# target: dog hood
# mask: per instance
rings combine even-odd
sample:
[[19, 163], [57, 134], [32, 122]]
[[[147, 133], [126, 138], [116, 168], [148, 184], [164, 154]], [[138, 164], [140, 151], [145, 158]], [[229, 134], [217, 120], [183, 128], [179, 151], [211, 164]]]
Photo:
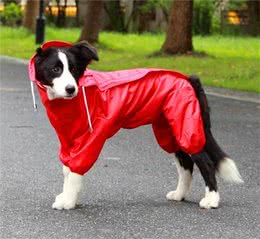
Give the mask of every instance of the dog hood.
[[[35, 82], [42, 102], [46, 110], [49, 120], [56, 132], [60, 142], [60, 160], [73, 172], [83, 175], [91, 168], [97, 159], [106, 140], [112, 136], [122, 128], [134, 128], [146, 124], [152, 124], [155, 136], [160, 146], [167, 152], [172, 153], [180, 149], [190, 154], [197, 153], [203, 149], [205, 142], [205, 138], [203, 124], [200, 111], [200, 107], [195, 93], [192, 87], [187, 80], [187, 76], [174, 71], [159, 69], [137, 69], [109, 72], [100, 72], [87, 69], [79, 81], [79, 88], [78, 95], [71, 99], [59, 99], [49, 100], [45, 89], [37, 80], [35, 76], [34, 59], [34, 55], [29, 62], [29, 74], [32, 86]], [[56, 47], [71, 46], [70, 43], [55, 41], [44, 43], [43, 48]]]

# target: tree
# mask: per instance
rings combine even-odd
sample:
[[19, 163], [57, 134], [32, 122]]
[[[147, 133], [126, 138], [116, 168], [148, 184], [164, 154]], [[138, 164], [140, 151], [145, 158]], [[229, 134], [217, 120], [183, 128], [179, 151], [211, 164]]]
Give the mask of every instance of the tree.
[[155, 13], [154, 12], [149, 5], [149, 1], [145, 0], [140, 0], [136, 2], [139, 11], [138, 16], [138, 28], [137, 26], [138, 33], [142, 33], [146, 31], [148, 31], [149, 27], [150, 21], [153, 17], [151, 16]]
[[56, 21], [56, 26], [60, 27], [64, 27], [66, 24], [66, 12], [67, 4], [67, 0], [64, 0], [63, 2], [60, 0], [56, 0], [56, 2], [58, 9], [58, 13]]
[[255, 36], [260, 34], [260, 1], [258, 0], [247, 0], [248, 11], [249, 19], [249, 31], [250, 35], [254, 35]]
[[86, 14], [85, 16], [83, 28], [80, 36], [79, 41], [84, 40], [86, 40], [92, 44], [97, 42], [98, 40], [98, 36], [101, 25], [101, 17], [104, 9], [103, 0], [94, 0], [96, 1], [89, 0], [87, 6]]
[[76, 10], [76, 24], [78, 27], [80, 23], [79, 12], [79, 0], [75, 0]]
[[108, 17], [109, 17], [109, 21], [110, 23], [108, 29], [109, 27], [109, 30], [121, 32], [126, 32], [127, 30], [125, 24], [125, 14], [121, 6], [120, 0], [115, 0], [111, 1], [106, 1], [104, 5], [104, 8]]
[[157, 10], [161, 10], [164, 17], [167, 22], [168, 22], [169, 9], [170, 7], [171, 1], [161, 0], [139, 0], [135, 2], [136, 8], [138, 12], [137, 16], [137, 30], [140, 34], [146, 31], [150, 31], [152, 25], [151, 23], [156, 21], [157, 11]]
[[39, 13], [39, 1], [31, 0], [27, 0], [27, 2], [25, 8], [25, 12], [23, 20], [23, 26], [31, 30], [31, 31], [35, 31], [36, 19]]
[[184, 54], [193, 50], [192, 41], [192, 20], [193, 4], [193, 0], [174, 0], [171, 7], [166, 38], [161, 50], [166, 53], [171, 54]]

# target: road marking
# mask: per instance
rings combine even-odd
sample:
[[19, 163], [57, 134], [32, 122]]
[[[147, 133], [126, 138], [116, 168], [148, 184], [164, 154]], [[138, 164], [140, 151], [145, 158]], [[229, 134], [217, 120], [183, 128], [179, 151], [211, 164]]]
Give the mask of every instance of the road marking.
[[29, 128], [33, 128], [33, 126], [23, 125], [18, 126], [20, 125], [16, 126], [10, 126], [10, 128], [15, 129], [20, 129], [27, 128], [25, 129]]
[[6, 61], [10, 63], [15, 63], [19, 64], [28, 65], [29, 61], [30, 60], [22, 59], [21, 59], [13, 57], [8, 56], [0, 55], [0, 60], [2, 60]]
[[105, 157], [106, 160], [112, 160], [117, 161], [121, 159], [118, 157]]
[[206, 94], [210, 96], [214, 96], [216, 97], [229, 99], [241, 101], [255, 103], [260, 103], [260, 98], [259, 100], [255, 98], [247, 97], [243, 96], [239, 97], [240, 96], [234, 96], [226, 95], [214, 92], [210, 92], [206, 91]]
[[0, 87], [0, 91], [7, 92], [26, 92], [30, 89], [28, 87], [28, 90], [20, 88], [6, 88]]

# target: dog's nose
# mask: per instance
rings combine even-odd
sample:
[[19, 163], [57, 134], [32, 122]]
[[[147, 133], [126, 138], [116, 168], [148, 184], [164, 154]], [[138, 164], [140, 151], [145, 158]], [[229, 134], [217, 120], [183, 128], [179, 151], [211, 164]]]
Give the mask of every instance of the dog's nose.
[[71, 95], [72, 94], [74, 93], [76, 89], [75, 90], [75, 86], [71, 85], [67, 85], [65, 88], [66, 92]]

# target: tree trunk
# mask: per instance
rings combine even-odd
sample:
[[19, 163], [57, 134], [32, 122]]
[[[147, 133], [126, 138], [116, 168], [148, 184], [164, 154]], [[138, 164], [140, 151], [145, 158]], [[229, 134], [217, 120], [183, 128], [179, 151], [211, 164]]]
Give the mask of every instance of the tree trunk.
[[78, 27], [80, 23], [79, 16], [79, 0], [75, 0], [76, 10], [76, 26]]
[[27, 2], [25, 8], [25, 12], [23, 20], [23, 26], [31, 30], [31, 31], [35, 31], [36, 19], [36, 18], [39, 14], [39, 1], [33, 0], [27, 0]]
[[87, 5], [87, 9], [86, 14], [84, 21], [84, 25], [80, 36], [79, 41], [84, 40], [86, 40], [92, 44], [97, 42], [98, 40], [98, 36], [101, 25], [101, 18], [103, 11], [103, 0], [89, 0]]
[[[149, 28], [151, 20], [154, 18], [154, 13], [152, 9], [147, 9], [145, 12], [143, 8], [143, 10], [139, 11], [138, 18], [138, 30], [137, 28], [138, 33], [143, 33], [150, 30]], [[141, 8], [147, 4], [149, 0], [140, 0], [136, 3], [138, 4], [138, 8]]]
[[169, 54], [184, 54], [193, 50], [192, 41], [192, 20], [193, 4], [193, 0], [174, 0], [172, 4], [166, 37], [165, 41], [162, 47], [162, 51]]
[[67, 4], [67, 0], [64, 0], [62, 4], [62, 1], [60, 0], [56, 0], [56, 2], [58, 9], [58, 14], [56, 20], [56, 26], [59, 27], [64, 27], [66, 24], [66, 12]]
[[87, 11], [88, 1], [84, 0], [78, 0], [78, 7], [79, 21], [80, 23], [84, 23], [84, 19], [85, 19], [87, 13], [86, 13]]
[[112, 1], [106, 1], [104, 8], [105, 9], [110, 21], [109, 25], [108, 26], [108, 30], [110, 30], [120, 32], [126, 32], [125, 23], [125, 16], [124, 12], [123, 12], [120, 4], [120, 0], [114, 0]]
[[247, 0], [248, 11], [249, 19], [249, 28], [248, 30], [250, 35], [256, 36], [260, 34], [260, 1], [258, 0]]

